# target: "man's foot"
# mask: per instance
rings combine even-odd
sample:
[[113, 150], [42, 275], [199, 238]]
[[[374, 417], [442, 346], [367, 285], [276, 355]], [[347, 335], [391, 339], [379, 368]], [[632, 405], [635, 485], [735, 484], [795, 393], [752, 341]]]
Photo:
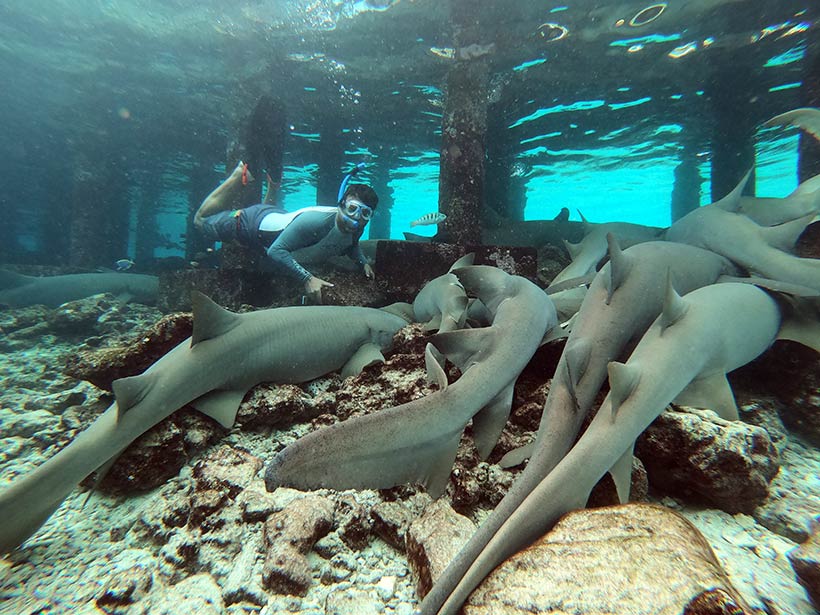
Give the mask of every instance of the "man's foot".
[[237, 165], [229, 177], [227, 181], [232, 182], [230, 183], [241, 182], [244, 186], [249, 182], [255, 181], [247, 166], [243, 161], [239, 161]]

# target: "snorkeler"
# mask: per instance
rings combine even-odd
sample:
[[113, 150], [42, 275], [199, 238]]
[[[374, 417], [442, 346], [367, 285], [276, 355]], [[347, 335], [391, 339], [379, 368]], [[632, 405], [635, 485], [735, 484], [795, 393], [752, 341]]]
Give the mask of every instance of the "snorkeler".
[[338, 202], [335, 207], [309, 207], [286, 213], [282, 208], [264, 203], [233, 210], [241, 186], [254, 179], [247, 170], [247, 166], [240, 161], [229, 177], [205, 198], [194, 216], [194, 225], [207, 238], [214, 241], [234, 241], [250, 249], [264, 251], [276, 269], [302, 282], [307, 296], [320, 304], [322, 288], [332, 284], [313, 275], [300, 263], [322, 262], [339, 255], [346, 255], [360, 265], [368, 278], [374, 278], [373, 268], [361, 251], [359, 240], [378, 203], [378, 196], [371, 187], [363, 184], [349, 184], [350, 179], [363, 165], [356, 166], [352, 172], [346, 175], [339, 189]]

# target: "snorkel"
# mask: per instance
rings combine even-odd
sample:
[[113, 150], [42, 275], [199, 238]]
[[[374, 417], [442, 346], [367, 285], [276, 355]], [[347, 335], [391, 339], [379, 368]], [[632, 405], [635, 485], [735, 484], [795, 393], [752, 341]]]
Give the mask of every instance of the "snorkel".
[[356, 219], [349, 216], [344, 210], [342, 206], [346, 189], [352, 177], [365, 168], [366, 165], [363, 161], [355, 165], [352, 170], [345, 175], [340, 185], [337, 197], [337, 205], [340, 209], [343, 217], [354, 229], [358, 229], [360, 222]]

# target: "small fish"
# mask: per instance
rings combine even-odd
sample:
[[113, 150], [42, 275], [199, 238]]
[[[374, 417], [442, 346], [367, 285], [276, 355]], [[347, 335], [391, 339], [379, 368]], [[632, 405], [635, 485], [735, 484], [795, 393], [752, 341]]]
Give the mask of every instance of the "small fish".
[[446, 219], [446, 215], [438, 212], [432, 212], [426, 214], [415, 220], [410, 223], [410, 227], [418, 226], [423, 225], [427, 225], [440, 224]]
[[130, 269], [135, 263], [129, 259], [124, 258], [116, 261], [115, 263], [117, 271], [126, 271]]

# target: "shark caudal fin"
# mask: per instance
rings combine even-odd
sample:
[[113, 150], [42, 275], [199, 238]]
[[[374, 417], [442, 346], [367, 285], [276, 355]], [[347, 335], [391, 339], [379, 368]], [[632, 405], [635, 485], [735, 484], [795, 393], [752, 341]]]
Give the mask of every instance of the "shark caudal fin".
[[820, 140], [820, 109], [816, 108], [807, 107], [805, 108], [798, 108], [776, 116], [765, 122], [763, 125], [768, 127], [775, 126], [794, 126], [802, 129]]

